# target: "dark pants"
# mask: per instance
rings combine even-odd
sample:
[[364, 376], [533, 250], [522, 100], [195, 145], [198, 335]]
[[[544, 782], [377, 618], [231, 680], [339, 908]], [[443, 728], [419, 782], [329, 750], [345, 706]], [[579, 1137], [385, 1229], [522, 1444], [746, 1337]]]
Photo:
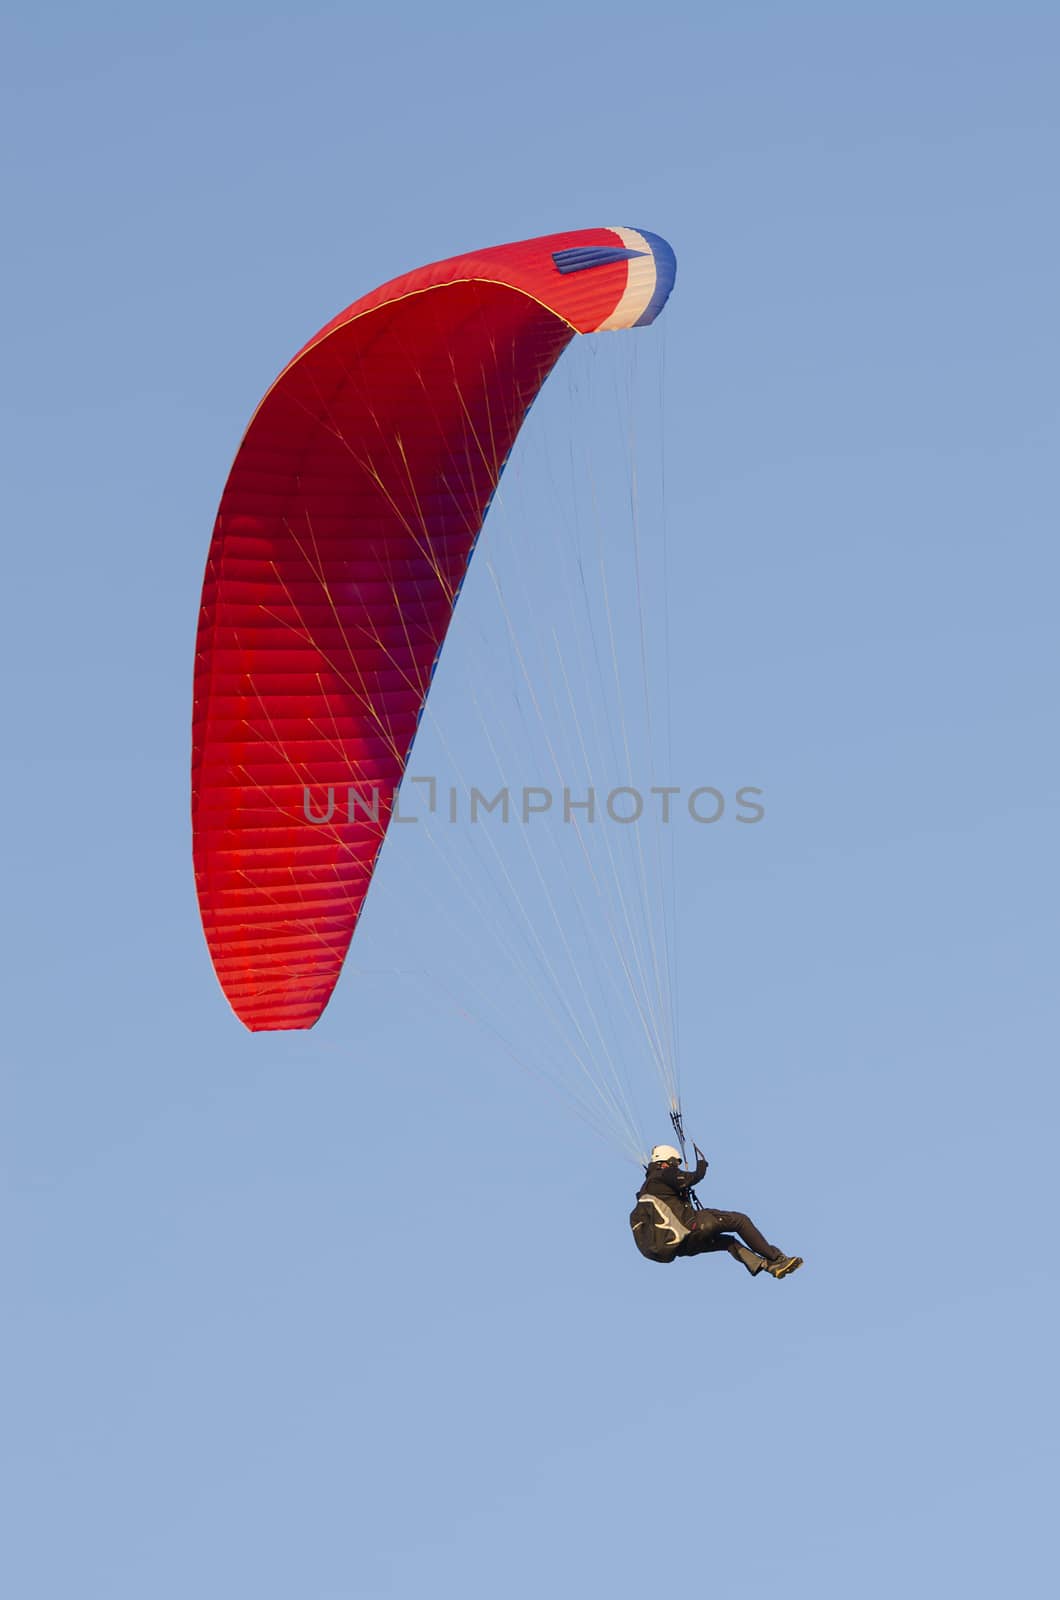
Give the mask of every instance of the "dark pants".
[[726, 1212], [704, 1208], [698, 1212], [691, 1231], [678, 1247], [677, 1254], [687, 1256], [720, 1251], [738, 1255], [740, 1247], [737, 1239], [730, 1236], [735, 1232], [753, 1252], [770, 1261], [780, 1258], [783, 1252], [769, 1243], [744, 1213]]

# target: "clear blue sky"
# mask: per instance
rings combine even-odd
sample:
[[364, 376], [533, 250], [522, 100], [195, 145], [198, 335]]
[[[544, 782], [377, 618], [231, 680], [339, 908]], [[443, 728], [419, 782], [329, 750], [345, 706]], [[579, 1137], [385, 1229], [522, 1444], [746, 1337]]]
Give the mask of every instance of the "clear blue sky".
[[[1046, 1595], [1054, 1566], [1056, 1262], [1057, 337], [1060, 12], [1046, 2], [541, 6], [221, 4], [23, 7], [7, 26], [5, 659], [3, 1055], [5, 1592], [20, 1600], [344, 1600], [644, 1594], [661, 1581], [731, 1600]], [[351, 972], [314, 1035], [251, 1039], [227, 1013], [202, 946], [190, 869], [187, 780], [192, 650], [203, 561], [218, 496], [242, 427], [273, 374], [320, 322], [387, 276], [466, 247], [611, 221], [649, 227], [674, 242], [680, 275], [666, 318], [667, 505], [674, 563], [675, 710], [699, 770], [768, 787], [770, 814], [758, 830], [688, 838], [680, 954], [688, 1121], [713, 1160], [705, 1198], [748, 1210], [808, 1264], [790, 1283], [753, 1282], [725, 1259], [648, 1267], [625, 1226], [633, 1172], [471, 1030], [380, 978]], [[408, 913], [397, 878], [378, 903], [380, 949]]]

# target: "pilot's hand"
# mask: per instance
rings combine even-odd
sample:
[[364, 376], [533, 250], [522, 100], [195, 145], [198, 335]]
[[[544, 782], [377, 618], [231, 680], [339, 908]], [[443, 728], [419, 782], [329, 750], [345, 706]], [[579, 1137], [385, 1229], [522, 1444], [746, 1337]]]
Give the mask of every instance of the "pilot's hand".
[[698, 1160], [702, 1160], [705, 1165], [709, 1166], [709, 1163], [703, 1153], [695, 1142], [693, 1142], [693, 1149]]

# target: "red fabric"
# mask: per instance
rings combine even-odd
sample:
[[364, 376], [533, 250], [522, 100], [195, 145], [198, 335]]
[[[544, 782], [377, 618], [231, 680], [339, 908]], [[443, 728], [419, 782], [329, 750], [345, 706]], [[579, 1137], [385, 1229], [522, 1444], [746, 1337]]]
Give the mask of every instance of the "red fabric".
[[[611, 231], [597, 228], [485, 251], [422, 269], [371, 293], [325, 327], [285, 369], [258, 408], [234, 462], [218, 511], [204, 582], [195, 667], [192, 786], [195, 874], [204, 929], [219, 982], [237, 1015], [252, 1030], [312, 1027], [332, 993], [362, 907], [455, 598], [491, 495], [525, 413], [574, 330], [595, 327], [610, 314], [626, 287], [625, 263], [563, 276], [552, 266], [552, 250], [616, 242]], [[380, 820], [345, 817], [349, 785], [366, 797], [381, 790]], [[305, 820], [304, 792], [321, 813], [333, 786], [337, 813], [326, 826]]]

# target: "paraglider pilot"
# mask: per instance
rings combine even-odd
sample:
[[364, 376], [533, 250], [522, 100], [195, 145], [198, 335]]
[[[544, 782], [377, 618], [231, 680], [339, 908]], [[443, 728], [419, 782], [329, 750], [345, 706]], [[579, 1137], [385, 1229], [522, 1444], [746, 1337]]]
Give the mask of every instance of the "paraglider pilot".
[[741, 1262], [753, 1277], [764, 1270], [777, 1279], [787, 1276], [803, 1264], [801, 1257], [789, 1256], [768, 1241], [745, 1214], [700, 1207], [693, 1192], [707, 1171], [708, 1163], [698, 1146], [693, 1146], [698, 1161], [693, 1171], [682, 1170], [680, 1153], [670, 1145], [654, 1146], [630, 1221], [636, 1245], [649, 1260], [667, 1263], [679, 1256], [693, 1256], [703, 1253], [726, 1252]]

